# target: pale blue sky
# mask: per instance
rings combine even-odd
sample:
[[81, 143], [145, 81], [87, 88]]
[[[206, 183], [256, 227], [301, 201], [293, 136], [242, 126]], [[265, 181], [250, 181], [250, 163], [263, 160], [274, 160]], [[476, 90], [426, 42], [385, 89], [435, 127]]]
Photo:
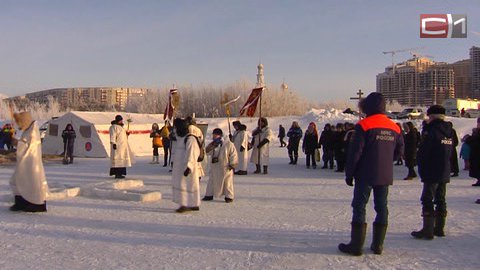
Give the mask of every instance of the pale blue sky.
[[[383, 55], [382, 51], [425, 46], [421, 53], [434, 56], [434, 60], [451, 62], [467, 58], [470, 46], [480, 46], [480, 2], [476, 0], [456, 1], [428, 0], [386, 0], [304, 1], [300, 0], [272, 1], [197, 0], [187, 1], [123, 1], [119, 0], [105, 1], [44, 1], [0, 0], [0, 92], [11, 96], [51, 88], [85, 86], [121, 86], [158, 88], [181, 83], [223, 85], [243, 78], [255, 82], [256, 68], [260, 58], [265, 67], [265, 79], [268, 85], [280, 86], [284, 77], [292, 90], [296, 90], [303, 96], [315, 101], [337, 100], [351, 97], [359, 87], [367, 92], [375, 90], [375, 76], [391, 63], [390, 55]], [[419, 17], [420, 13], [466, 13], [468, 17], [468, 39], [419, 39]], [[398, 53], [396, 62], [408, 59], [409, 53]]]

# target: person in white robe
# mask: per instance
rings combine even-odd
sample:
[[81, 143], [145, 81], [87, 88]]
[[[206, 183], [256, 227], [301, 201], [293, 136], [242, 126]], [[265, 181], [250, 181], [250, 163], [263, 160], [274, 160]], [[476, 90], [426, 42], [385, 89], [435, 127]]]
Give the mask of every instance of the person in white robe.
[[266, 118], [262, 117], [258, 121], [258, 126], [252, 133], [253, 139], [252, 146], [253, 146], [251, 158], [251, 162], [256, 165], [256, 169], [254, 173], [257, 174], [261, 173], [261, 168], [263, 165], [263, 173], [266, 174], [268, 173], [269, 157], [269, 148], [270, 142], [273, 138], [273, 134], [271, 130], [268, 126], [268, 122]]
[[121, 115], [117, 115], [111, 126], [109, 130], [110, 138], [110, 147], [111, 145], [110, 156], [111, 164], [110, 175], [115, 175], [115, 179], [123, 179], [127, 173], [126, 167], [131, 167], [132, 161], [132, 157], [130, 148], [128, 142], [128, 136], [126, 131], [123, 126], [123, 119]]
[[198, 157], [200, 153], [200, 148], [196, 137], [188, 133], [188, 129], [186, 121], [183, 119], [177, 118], [174, 122], [174, 128], [176, 136], [176, 140], [172, 141], [175, 151], [173, 156], [172, 181], [172, 187], [173, 201], [181, 206], [175, 211], [178, 213], [182, 213], [190, 211], [198, 211], [200, 204], [200, 186], [199, 181], [200, 175], [200, 166], [198, 161]]
[[233, 174], [242, 175], [247, 175], [248, 157], [248, 135], [246, 131], [246, 126], [238, 121], [234, 121], [232, 124], [235, 130], [232, 139], [237, 152], [238, 158], [238, 162], [237, 171]]
[[237, 152], [233, 143], [228, 140], [223, 140], [223, 133], [221, 129], [215, 128], [212, 135], [213, 140], [206, 148], [206, 152], [210, 157], [210, 164], [209, 179], [207, 185], [205, 196], [202, 200], [207, 201], [211, 201], [214, 197], [218, 198], [219, 197], [224, 196], [225, 202], [229, 203], [233, 202], [234, 196], [234, 185], [233, 180], [234, 170], [238, 163]]
[[36, 121], [33, 121], [29, 112], [14, 113], [14, 118], [19, 128], [23, 132], [19, 140], [14, 139], [13, 144], [17, 146], [16, 157], [17, 162], [15, 170], [10, 180], [10, 186], [15, 197], [15, 204], [9, 208], [12, 211], [41, 212], [47, 212], [46, 201], [48, 187], [42, 160], [41, 139], [38, 125]]

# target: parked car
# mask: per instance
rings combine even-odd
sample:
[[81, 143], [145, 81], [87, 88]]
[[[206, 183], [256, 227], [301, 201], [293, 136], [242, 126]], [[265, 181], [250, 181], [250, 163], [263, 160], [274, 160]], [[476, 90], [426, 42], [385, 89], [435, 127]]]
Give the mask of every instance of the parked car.
[[399, 116], [400, 112], [392, 112], [388, 111], [390, 112], [386, 112], [387, 117], [391, 119], [398, 119], [398, 114]]
[[480, 110], [472, 109], [469, 109], [465, 110], [465, 112], [464, 117], [469, 118], [476, 118], [480, 117]]
[[399, 115], [398, 113], [397, 119], [422, 119], [424, 118], [424, 114], [423, 109], [419, 108], [405, 108]]

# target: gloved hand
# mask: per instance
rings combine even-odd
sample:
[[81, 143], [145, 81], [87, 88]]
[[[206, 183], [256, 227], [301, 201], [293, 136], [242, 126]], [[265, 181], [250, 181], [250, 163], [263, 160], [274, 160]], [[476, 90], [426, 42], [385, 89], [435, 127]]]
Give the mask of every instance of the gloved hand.
[[346, 176], [345, 181], [348, 186], [353, 186], [354, 179], [352, 178], [354, 177], [347, 177]]
[[117, 145], [116, 144], [112, 144], [112, 147], [115, 151], [117, 149]]
[[259, 149], [265, 145], [265, 144], [269, 143], [269, 140], [265, 139], [261, 141], [257, 147]]
[[190, 174], [191, 170], [187, 167], [187, 168], [184, 172], [183, 174], [184, 176], [188, 176]]
[[240, 148], [240, 152], [243, 152], [245, 149], [242, 145]]
[[233, 137], [230, 133], [229, 136], [228, 136], [230, 141], [233, 142]]

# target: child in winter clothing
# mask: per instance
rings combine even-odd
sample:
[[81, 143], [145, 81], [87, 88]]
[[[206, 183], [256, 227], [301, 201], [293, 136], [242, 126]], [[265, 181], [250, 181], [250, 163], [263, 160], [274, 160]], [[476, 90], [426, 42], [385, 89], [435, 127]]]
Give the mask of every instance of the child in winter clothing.
[[470, 136], [471, 135], [467, 134], [461, 139], [462, 143], [462, 145], [460, 151], [460, 157], [463, 159], [464, 163], [464, 170], [469, 170], [470, 164], [469, 165], [470, 151], [471, 151], [470, 147], [466, 142]]
[[151, 162], [149, 163], [152, 164], [159, 164], [159, 155], [158, 148], [163, 146], [162, 143], [162, 138], [160, 132], [159, 127], [157, 123], [153, 123], [152, 125], [152, 129], [150, 134], [150, 138], [152, 138], [153, 157]]

